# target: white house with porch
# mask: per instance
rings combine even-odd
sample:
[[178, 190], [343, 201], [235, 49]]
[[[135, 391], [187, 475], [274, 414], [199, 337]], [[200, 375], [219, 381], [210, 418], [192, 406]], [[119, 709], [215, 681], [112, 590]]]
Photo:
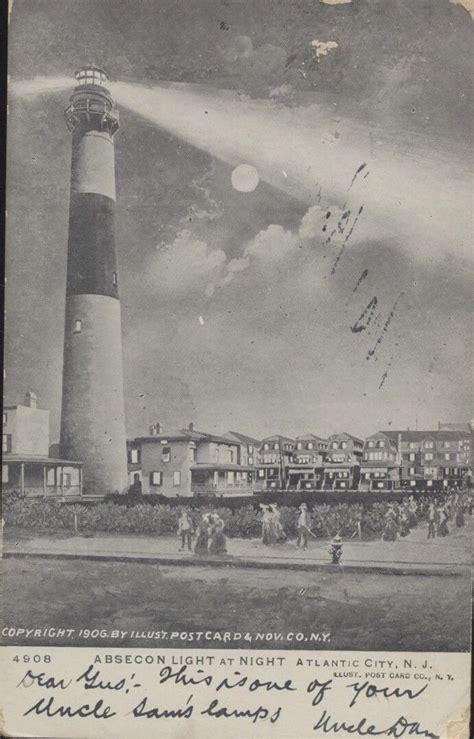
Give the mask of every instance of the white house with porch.
[[82, 462], [67, 460], [49, 456], [49, 411], [37, 407], [37, 396], [29, 391], [25, 397], [24, 404], [3, 405], [2, 448], [2, 490], [16, 490], [27, 496], [42, 496], [73, 497], [82, 495]]

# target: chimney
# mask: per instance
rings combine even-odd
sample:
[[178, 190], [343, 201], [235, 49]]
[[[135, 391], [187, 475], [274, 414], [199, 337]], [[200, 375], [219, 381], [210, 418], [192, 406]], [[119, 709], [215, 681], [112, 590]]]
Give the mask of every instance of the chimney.
[[33, 408], [37, 408], [37, 397], [36, 393], [29, 391], [25, 394], [25, 405], [28, 407]]
[[190, 422], [188, 426], [188, 430], [191, 432], [194, 431], [194, 423], [192, 422]]
[[150, 435], [153, 436], [157, 435], [156, 426], [157, 425], [150, 425], [149, 430]]
[[158, 422], [155, 426], [156, 432], [156, 434], [160, 434], [163, 432], [163, 428], [162, 424]]

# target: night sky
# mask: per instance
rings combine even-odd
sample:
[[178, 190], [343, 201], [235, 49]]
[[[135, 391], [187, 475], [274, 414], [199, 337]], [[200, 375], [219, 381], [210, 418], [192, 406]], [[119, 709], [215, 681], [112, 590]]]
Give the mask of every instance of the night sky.
[[[115, 136], [118, 204], [116, 231], [123, 321], [125, 388], [128, 436], [145, 432], [152, 421], [177, 428], [193, 421], [198, 429], [222, 432], [231, 429], [252, 435], [350, 432], [362, 436], [382, 428], [433, 427], [437, 422], [470, 420], [472, 191], [473, 21], [465, 6], [444, 0], [359, 0], [338, 4], [313, 0], [95, 0], [15, 0], [10, 18], [10, 82], [41, 77], [72, 77], [75, 69], [90, 60], [106, 68], [116, 81], [197, 92], [196, 116], [205, 114], [206, 99], [238, 101], [239, 122], [259, 111], [292, 129], [287, 156], [314, 131], [316, 164], [303, 182], [280, 167], [281, 185], [261, 171], [258, 154], [218, 158], [171, 130], [121, 105], [121, 128]], [[6, 350], [6, 401], [20, 403], [27, 388], [38, 392], [41, 406], [52, 410], [52, 440], [57, 439], [60, 408], [71, 137], [62, 118], [70, 90], [50, 93], [10, 97], [8, 127]], [[344, 195], [323, 189], [333, 167], [349, 194], [356, 168], [338, 156], [342, 140], [354, 152], [367, 144], [371, 154], [355, 181], [383, 183], [344, 243], [358, 210], [332, 241], [327, 242], [326, 213], [344, 215]], [[240, 192], [232, 185], [231, 172], [240, 163], [255, 166], [261, 179], [253, 192]], [[233, 144], [233, 115], [220, 132], [209, 108], [209, 129]], [[261, 138], [272, 135], [257, 115], [257, 142]], [[314, 40], [338, 44], [317, 56]], [[385, 176], [384, 161], [393, 161], [398, 176]], [[363, 191], [350, 207], [364, 205]]]

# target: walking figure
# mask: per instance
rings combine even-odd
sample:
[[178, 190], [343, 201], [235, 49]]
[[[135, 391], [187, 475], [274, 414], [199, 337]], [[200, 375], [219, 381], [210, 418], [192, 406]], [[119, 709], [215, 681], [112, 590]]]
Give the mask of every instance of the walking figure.
[[308, 542], [308, 535], [310, 531], [311, 522], [309, 513], [307, 509], [307, 505], [303, 502], [299, 507], [300, 513], [298, 517], [297, 527], [298, 535], [296, 547], [306, 550]]
[[183, 510], [180, 515], [178, 521], [178, 535], [181, 536], [181, 547], [179, 551], [185, 551], [185, 545], [187, 544], [188, 551], [192, 551], [192, 546], [191, 542], [194, 531], [193, 522], [189, 513], [185, 510]]
[[430, 503], [428, 511], [428, 539], [435, 538], [436, 532], [435, 528], [436, 518], [436, 511], [434, 503]]

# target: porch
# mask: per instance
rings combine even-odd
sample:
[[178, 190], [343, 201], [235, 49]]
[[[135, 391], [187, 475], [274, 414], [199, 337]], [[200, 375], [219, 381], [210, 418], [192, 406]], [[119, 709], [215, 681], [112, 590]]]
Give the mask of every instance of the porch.
[[231, 463], [227, 464], [211, 464], [197, 463], [191, 466], [191, 492], [195, 495], [235, 496], [244, 495], [252, 495], [263, 490], [263, 486], [256, 481], [256, 469]]
[[30, 497], [73, 497], [82, 495], [82, 463], [66, 460], [43, 457], [25, 456], [5, 454], [2, 461], [2, 490], [17, 490], [23, 495]]

